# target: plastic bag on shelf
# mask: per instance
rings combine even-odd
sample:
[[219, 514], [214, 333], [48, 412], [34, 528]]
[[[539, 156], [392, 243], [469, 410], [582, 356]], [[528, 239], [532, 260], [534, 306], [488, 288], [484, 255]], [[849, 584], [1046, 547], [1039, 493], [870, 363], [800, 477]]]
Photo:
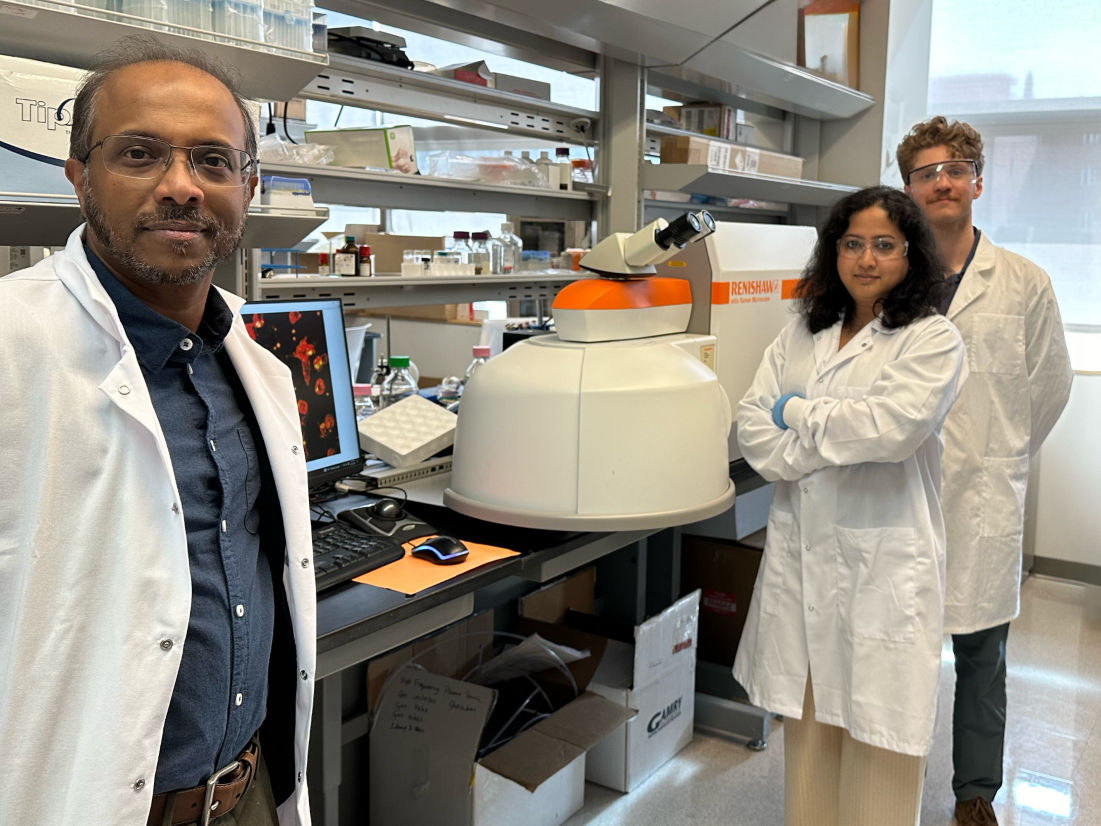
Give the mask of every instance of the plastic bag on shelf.
[[272, 163], [290, 163], [316, 165], [328, 165], [332, 163], [334, 156], [332, 147], [322, 144], [292, 144], [275, 133], [262, 136], [258, 143], [258, 157], [260, 161]]
[[522, 158], [510, 156], [469, 156], [453, 151], [432, 153], [428, 156], [429, 164], [429, 172], [431, 176], [478, 182], [488, 184], [547, 188], [547, 182], [543, 171], [535, 164]]

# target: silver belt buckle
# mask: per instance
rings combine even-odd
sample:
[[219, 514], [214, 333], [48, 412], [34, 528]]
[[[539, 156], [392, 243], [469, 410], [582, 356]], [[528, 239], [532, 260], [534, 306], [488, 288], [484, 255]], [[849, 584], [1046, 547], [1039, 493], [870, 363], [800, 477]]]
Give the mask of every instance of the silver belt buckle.
[[203, 808], [198, 823], [202, 826], [209, 826], [212, 814], [218, 804], [214, 802], [215, 787], [221, 778], [237, 770], [241, 764], [241, 760], [234, 760], [233, 762], [215, 772], [206, 782]]

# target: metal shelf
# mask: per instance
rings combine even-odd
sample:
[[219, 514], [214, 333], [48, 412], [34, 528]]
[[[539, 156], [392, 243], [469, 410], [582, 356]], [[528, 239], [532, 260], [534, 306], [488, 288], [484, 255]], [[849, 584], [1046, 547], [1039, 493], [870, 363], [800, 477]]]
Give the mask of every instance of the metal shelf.
[[259, 299], [299, 299], [340, 298], [345, 309], [367, 309], [406, 306], [463, 303], [494, 300], [551, 299], [563, 288], [576, 280], [592, 277], [583, 273], [553, 272], [530, 272], [507, 276], [495, 275], [440, 277], [421, 277], [379, 276], [367, 278], [355, 277], [304, 277], [292, 279], [259, 279]]
[[182, 48], [197, 48], [235, 67], [240, 75], [241, 92], [247, 97], [282, 101], [291, 99], [327, 65], [326, 55], [303, 51], [221, 35], [169, 24], [142, 20], [133, 16], [50, 0], [4, 0], [0, 9], [0, 54], [85, 69], [91, 66], [96, 55], [126, 35], [141, 33]]
[[351, 206], [446, 211], [491, 212], [523, 216], [527, 218], [549, 218], [587, 221], [592, 219], [595, 195], [583, 191], [561, 192], [525, 187], [488, 185], [427, 176], [361, 170], [344, 167], [261, 163], [262, 173], [309, 179], [315, 202]]
[[660, 217], [670, 221], [681, 216], [686, 212], [702, 209], [707, 210], [716, 220], [747, 223], [779, 223], [789, 217], [788, 210], [763, 209], [746, 207], [734, 207], [710, 204], [697, 204], [682, 202], [651, 200], [643, 200], [644, 222], [648, 223]]
[[641, 188], [664, 191], [680, 191], [709, 196], [747, 199], [813, 206], [829, 206], [844, 195], [857, 191], [854, 187], [815, 181], [713, 169], [705, 165], [683, 164], [642, 164]]
[[693, 100], [709, 100], [737, 107], [752, 108], [754, 102], [822, 120], [848, 119], [876, 103], [870, 95], [814, 75], [802, 68], [780, 62], [721, 40], [681, 66], [648, 70], [648, 82], [650, 86]]
[[[60, 197], [6, 196], [0, 192], [0, 245], [27, 246], [63, 246], [69, 235], [83, 220], [76, 197]], [[254, 207], [249, 209], [249, 219], [242, 243], [243, 248], [283, 248], [293, 246], [328, 219], [328, 209], [323, 207], [310, 209], [296, 208]]]
[[486, 128], [561, 142], [591, 145], [599, 117], [598, 113], [424, 73], [407, 70], [333, 53], [328, 68], [307, 84], [300, 96], [326, 102], [381, 110], [386, 112]]

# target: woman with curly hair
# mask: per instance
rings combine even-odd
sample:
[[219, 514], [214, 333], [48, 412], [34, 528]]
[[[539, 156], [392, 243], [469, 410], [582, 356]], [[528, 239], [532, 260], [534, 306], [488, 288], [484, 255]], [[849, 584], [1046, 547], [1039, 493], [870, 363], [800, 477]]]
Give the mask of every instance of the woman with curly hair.
[[945, 542], [939, 495], [942, 424], [966, 376], [965, 350], [959, 333], [934, 307], [946, 272], [923, 214], [906, 194], [883, 186], [852, 193], [833, 206], [797, 291], [799, 314], [770, 346], [738, 412], [738, 441], [748, 463], [775, 486], [765, 551], [733, 671], [754, 704], [785, 716], [785, 826], [913, 826], [919, 817], [925, 757], [929, 752], [936, 714], [944, 591]]

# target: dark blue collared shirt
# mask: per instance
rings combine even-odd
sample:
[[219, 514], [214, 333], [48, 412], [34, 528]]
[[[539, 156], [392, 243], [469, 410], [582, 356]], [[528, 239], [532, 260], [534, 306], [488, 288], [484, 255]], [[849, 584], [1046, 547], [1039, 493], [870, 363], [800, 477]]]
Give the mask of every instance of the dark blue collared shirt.
[[218, 292], [211, 287], [198, 334], [159, 314], [135, 297], [85, 245], [87, 259], [113, 302], [142, 369], [154, 409], [167, 442], [184, 517], [192, 588], [191, 612], [179, 670], [166, 717], [153, 792], [157, 793], [197, 786], [236, 757], [265, 718], [268, 667], [274, 624], [273, 580], [268, 561], [261, 548], [259, 496], [267, 465], [261, 470], [263, 443], [249, 402], [223, 344], [234, 316]]

